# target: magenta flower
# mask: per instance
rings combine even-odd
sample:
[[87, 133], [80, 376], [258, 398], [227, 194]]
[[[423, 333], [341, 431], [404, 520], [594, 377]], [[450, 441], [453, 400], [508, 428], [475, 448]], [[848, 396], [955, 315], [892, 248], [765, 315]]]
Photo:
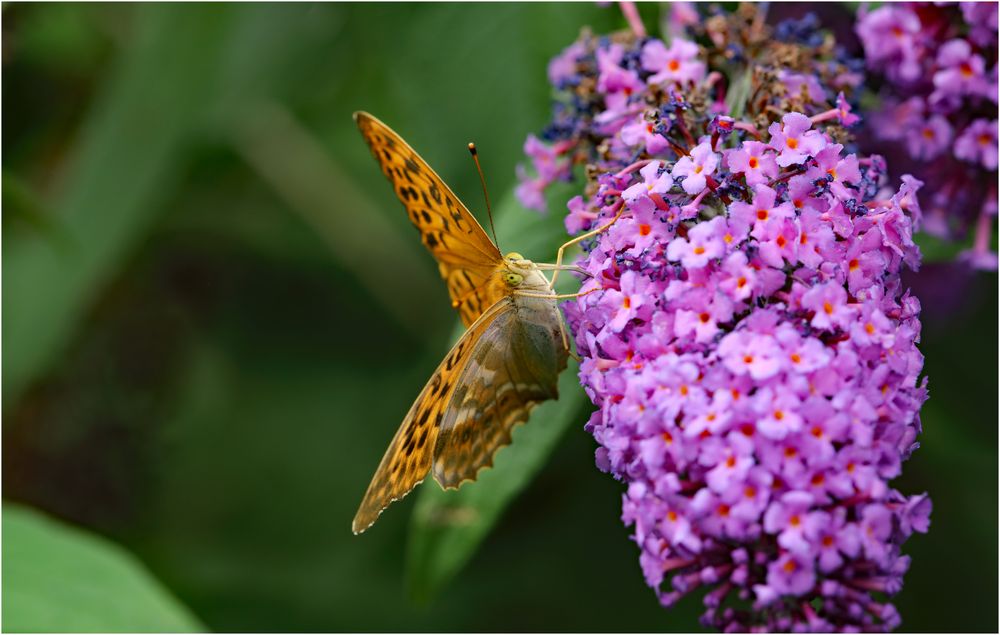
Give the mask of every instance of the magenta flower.
[[660, 40], [651, 40], [643, 46], [641, 56], [642, 68], [653, 73], [647, 81], [651, 84], [659, 84], [667, 82], [672, 82], [682, 84], [701, 81], [705, 75], [705, 64], [698, 59], [698, 47], [693, 43], [680, 38], [675, 38], [668, 49]]
[[927, 160], [935, 158], [950, 146], [952, 137], [951, 127], [946, 119], [939, 115], [933, 115], [914, 128], [910, 129], [906, 136], [907, 146], [911, 154], [918, 159]]
[[719, 161], [718, 155], [712, 151], [710, 143], [702, 142], [691, 150], [690, 155], [682, 157], [675, 163], [671, 174], [674, 179], [684, 179], [681, 183], [682, 187], [688, 194], [695, 195], [702, 191], [707, 185], [707, 177], [714, 173]]
[[906, 6], [886, 5], [869, 13], [859, 12], [860, 19], [857, 25], [857, 32], [865, 50], [866, 57], [871, 65], [890, 65], [893, 75], [904, 81], [915, 81], [919, 76], [922, 69], [918, 60], [921, 29], [920, 18]]
[[779, 169], [775, 159], [775, 155], [766, 144], [755, 141], [745, 141], [742, 146], [724, 153], [728, 168], [734, 173], [743, 174], [748, 185], [764, 184], [778, 176]]
[[971, 163], [978, 163], [988, 170], [996, 170], [998, 165], [997, 132], [998, 120], [976, 119], [957, 138], [954, 145], [954, 152], [958, 158]]
[[640, 113], [633, 121], [624, 125], [621, 131], [621, 140], [629, 146], [644, 146], [648, 154], [659, 154], [668, 148], [669, 144], [664, 136], [657, 131], [655, 126], [645, 120]]
[[989, 86], [985, 79], [985, 62], [981, 56], [973, 53], [971, 47], [965, 39], [954, 39], [944, 44], [938, 51], [937, 64], [940, 69], [933, 75], [933, 82], [936, 90], [930, 97], [931, 101], [935, 102], [949, 95], [984, 95]]
[[800, 113], [789, 113], [784, 116], [781, 123], [772, 123], [769, 129], [771, 136], [770, 146], [779, 152], [776, 163], [782, 167], [802, 163], [810, 156], [819, 152], [827, 143], [817, 131], [810, 129], [812, 125], [808, 117]]

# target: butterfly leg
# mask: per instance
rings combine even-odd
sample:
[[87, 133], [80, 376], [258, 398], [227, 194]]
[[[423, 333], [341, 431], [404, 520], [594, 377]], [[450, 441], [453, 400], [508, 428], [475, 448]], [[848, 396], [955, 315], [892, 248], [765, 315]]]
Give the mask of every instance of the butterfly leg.
[[571, 294], [544, 294], [527, 292], [515, 291], [514, 293], [519, 296], [559, 300], [577, 298], [585, 296], [597, 291], [605, 290], [603, 287], [597, 287], [587, 291]]
[[556, 270], [565, 271], [572, 271], [589, 277], [593, 277], [593, 274], [581, 267], [576, 265], [560, 265], [545, 263], [537, 263], [536, 261], [535, 265], [539, 270], [546, 271], [552, 271]]
[[559, 322], [563, 345], [568, 354], [578, 363], [582, 361], [581, 357], [572, 350], [570, 346], [569, 339], [568, 328], [562, 310], [558, 311], [559, 318]]
[[557, 251], [556, 263], [553, 267], [554, 271], [551, 283], [554, 287], [559, 271], [562, 270], [562, 259], [566, 248], [606, 231], [618, 221], [624, 213], [625, 209], [623, 204], [614, 217], [607, 223], [595, 229], [580, 235], [564, 243]]

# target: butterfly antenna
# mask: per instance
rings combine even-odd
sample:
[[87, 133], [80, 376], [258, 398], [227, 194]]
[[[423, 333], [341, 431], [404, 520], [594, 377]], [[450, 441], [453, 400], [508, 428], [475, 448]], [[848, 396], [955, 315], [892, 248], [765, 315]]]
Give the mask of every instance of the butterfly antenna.
[[476, 165], [483, 189], [492, 233], [493, 233], [494, 243], [499, 251], [499, 245], [495, 229], [495, 225], [493, 217], [485, 179], [478, 157], [478, 152], [475, 144], [470, 142], [468, 148]]

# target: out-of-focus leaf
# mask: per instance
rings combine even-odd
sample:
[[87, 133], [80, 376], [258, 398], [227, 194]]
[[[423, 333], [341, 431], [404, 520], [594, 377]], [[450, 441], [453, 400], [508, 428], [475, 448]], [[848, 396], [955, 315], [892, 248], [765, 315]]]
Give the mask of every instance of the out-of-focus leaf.
[[[499, 519], [506, 508], [540, 470], [567, 429], [575, 423], [580, 423], [586, 398], [579, 384], [577, 363], [571, 359], [559, 382], [559, 399], [539, 404], [525, 425], [515, 428], [511, 445], [498, 451], [493, 468], [482, 471], [476, 482], [464, 484], [459, 490], [445, 491], [430, 479], [422, 487], [413, 513], [408, 550], [408, 570], [412, 595], [421, 601], [430, 598], [462, 568]], [[545, 216], [523, 211], [512, 196], [507, 196], [497, 215], [497, 233], [504, 251], [518, 251], [540, 260], [554, 261], [556, 249], [566, 238], [562, 223], [563, 214], [558, 209]], [[573, 186], [559, 184], [549, 196], [553, 208], [560, 199], [564, 205]], [[577, 284], [565, 271], [559, 281], [560, 293], [570, 293]], [[456, 337], [463, 329], [457, 328]]]
[[[3, 395], [9, 405], [70, 338], [74, 327], [99, 288], [140, 237], [163, 203], [156, 196], [170, 189], [179, 168], [176, 156], [214, 83], [214, 67], [205, 60], [216, 60], [232, 11], [227, 7], [205, 5], [178, 12], [167, 5], [146, 5], [137, 12], [137, 39], [113, 72], [105, 93], [97, 100], [83, 129], [64, 196], [50, 207], [58, 212], [51, 220], [67, 238], [71, 249], [54, 249], [51, 241], [38, 236], [5, 237], [3, 247], [4, 318]], [[186, 45], [177, 47], [177, 38], [182, 32]]]
[[9, 221], [18, 220], [39, 234], [50, 238], [54, 244], [65, 243], [65, 236], [60, 235], [59, 228], [53, 224], [44, 208], [27, 186], [11, 173], [4, 171], [2, 175], [2, 203], [5, 225]]
[[205, 629], [130, 553], [104, 539], [64, 525], [20, 506], [5, 504], [3, 508], [3, 631], [10, 632], [196, 632]]
[[582, 408], [586, 398], [577, 378], [578, 365], [572, 359], [559, 380], [559, 399], [541, 404], [534, 410], [528, 423], [515, 428], [512, 444], [497, 453], [494, 467], [481, 472], [477, 481], [463, 485], [459, 490], [445, 491], [430, 479], [423, 485], [413, 515], [408, 553], [408, 562], [411, 590], [416, 599], [425, 600], [431, 597], [463, 567], [515, 497], [531, 482], [568, 428], [575, 423], [581, 423]]

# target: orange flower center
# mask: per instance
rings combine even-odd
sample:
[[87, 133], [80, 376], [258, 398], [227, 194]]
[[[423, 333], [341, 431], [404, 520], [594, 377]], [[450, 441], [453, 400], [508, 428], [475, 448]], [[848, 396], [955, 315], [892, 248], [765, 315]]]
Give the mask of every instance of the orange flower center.
[[668, 67], [670, 71], [675, 72], [679, 70], [680, 68], [680, 62], [677, 60], [670, 60], [668, 64]]
[[628, 309], [630, 308], [631, 304], [631, 302], [630, 297], [626, 296], [625, 296], [623, 300], [623, 308]]
[[651, 232], [651, 226], [647, 224], [639, 224], [639, 232], [641, 236], [648, 236]]
[[759, 163], [757, 158], [755, 157], [751, 157], [748, 162], [748, 164], [751, 169], [755, 169], [758, 167]]
[[798, 144], [798, 140], [795, 138], [789, 138], [786, 140], [786, 144], [789, 148], [793, 150], [797, 149]]

